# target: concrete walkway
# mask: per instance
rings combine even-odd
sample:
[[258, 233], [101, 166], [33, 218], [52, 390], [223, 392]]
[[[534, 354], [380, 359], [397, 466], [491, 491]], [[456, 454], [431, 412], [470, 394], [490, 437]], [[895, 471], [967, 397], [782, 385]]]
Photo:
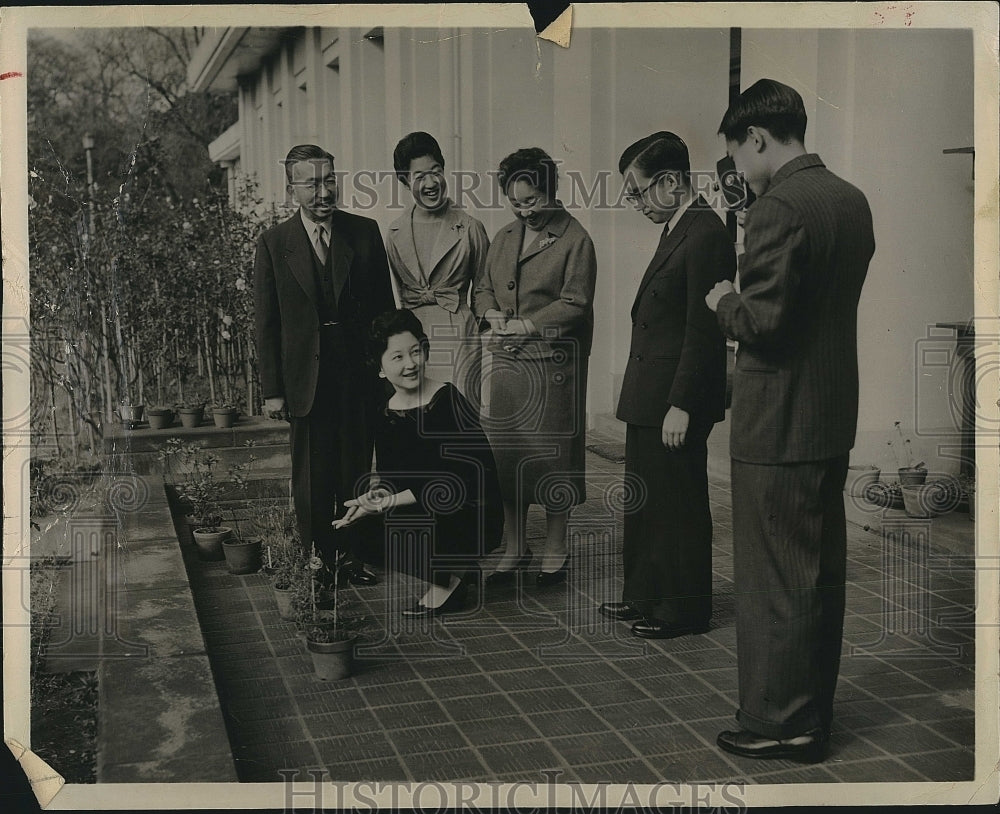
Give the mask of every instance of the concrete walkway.
[[[717, 732], [733, 726], [737, 697], [729, 484], [717, 466], [712, 471], [711, 497], [715, 525], [713, 622], [709, 634], [660, 642], [642, 642], [629, 636], [627, 625], [606, 623], [597, 613], [599, 602], [619, 598], [622, 465], [588, 453], [589, 500], [571, 515], [572, 575], [563, 586], [537, 590], [530, 572], [524, 583], [488, 592], [473, 611], [428, 623], [404, 623], [397, 611], [419, 596], [419, 586], [396, 574], [384, 574], [378, 587], [349, 590], [355, 610], [368, 618], [372, 632], [358, 654], [356, 676], [330, 685], [315, 678], [309, 655], [291, 623], [282, 622], [264, 576], [231, 576], [223, 563], [200, 562], [186, 539], [181, 546], [240, 781], [279, 781], [283, 770], [318, 770], [339, 781], [534, 781], [593, 782], [727, 781], [753, 783], [947, 781], [973, 780], [974, 716], [974, 569], [971, 522], [958, 516], [915, 521], [899, 512], [882, 516], [879, 535], [849, 525], [848, 610], [831, 754], [824, 764], [806, 767], [783, 761], [751, 761], [728, 756], [714, 746]], [[967, 555], [935, 547], [934, 532], [947, 527], [952, 538], [968, 541]], [[543, 517], [533, 512], [528, 523], [533, 549], [540, 549]]]

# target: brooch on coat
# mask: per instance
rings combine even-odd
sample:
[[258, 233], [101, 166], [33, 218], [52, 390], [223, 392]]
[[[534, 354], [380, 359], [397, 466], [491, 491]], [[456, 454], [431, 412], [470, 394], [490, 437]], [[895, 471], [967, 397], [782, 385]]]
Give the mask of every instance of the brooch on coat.
[[556, 241], [559, 238], [552, 236], [539, 241], [538, 245], [540, 249], [544, 249]]
[[454, 224], [450, 229], [459, 233], [464, 229], [464, 224], [460, 222]]

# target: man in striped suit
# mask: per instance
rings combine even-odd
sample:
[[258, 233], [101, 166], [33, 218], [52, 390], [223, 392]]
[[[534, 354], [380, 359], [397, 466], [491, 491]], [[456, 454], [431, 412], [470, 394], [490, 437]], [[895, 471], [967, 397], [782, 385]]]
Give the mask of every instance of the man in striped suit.
[[731, 446], [739, 692], [738, 731], [722, 731], [717, 741], [722, 750], [744, 756], [818, 762], [826, 757], [842, 640], [846, 567], [846, 524], [841, 492], [856, 431], [858, 402], [857, 307], [874, 246], [871, 212], [864, 194], [826, 169], [819, 157], [804, 150], [806, 115], [801, 97], [793, 88], [765, 78], [742, 93], [725, 114], [719, 130], [736, 165], [758, 197], [747, 214], [739, 294], [727, 280], [717, 284], [705, 299], [726, 335], [739, 341], [733, 388]]

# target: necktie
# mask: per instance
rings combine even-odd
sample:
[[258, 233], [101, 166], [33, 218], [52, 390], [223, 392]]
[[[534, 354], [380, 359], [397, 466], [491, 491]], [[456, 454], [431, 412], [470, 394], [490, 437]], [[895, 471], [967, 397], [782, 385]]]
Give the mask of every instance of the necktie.
[[317, 253], [322, 265], [325, 267], [329, 249], [329, 241], [325, 225], [320, 224], [317, 228], [317, 238], [316, 245]]

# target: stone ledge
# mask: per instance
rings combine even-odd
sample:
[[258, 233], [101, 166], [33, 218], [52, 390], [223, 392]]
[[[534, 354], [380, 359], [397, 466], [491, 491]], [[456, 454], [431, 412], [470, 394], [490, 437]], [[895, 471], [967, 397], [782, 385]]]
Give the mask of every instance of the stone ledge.
[[[136, 520], [154, 521], [158, 530], [173, 529], [168, 504], [164, 499], [159, 512], [145, 512], [122, 516], [115, 531], [118, 544], [107, 558], [106, 571], [110, 636], [105, 637], [104, 657], [99, 662], [100, 703], [97, 770], [98, 782], [235, 782], [237, 778], [232, 753], [181, 550], [175, 535], [146, 539], [136, 535]], [[147, 478], [148, 489], [164, 491], [161, 478]], [[116, 649], [133, 655], [107, 656]]]

